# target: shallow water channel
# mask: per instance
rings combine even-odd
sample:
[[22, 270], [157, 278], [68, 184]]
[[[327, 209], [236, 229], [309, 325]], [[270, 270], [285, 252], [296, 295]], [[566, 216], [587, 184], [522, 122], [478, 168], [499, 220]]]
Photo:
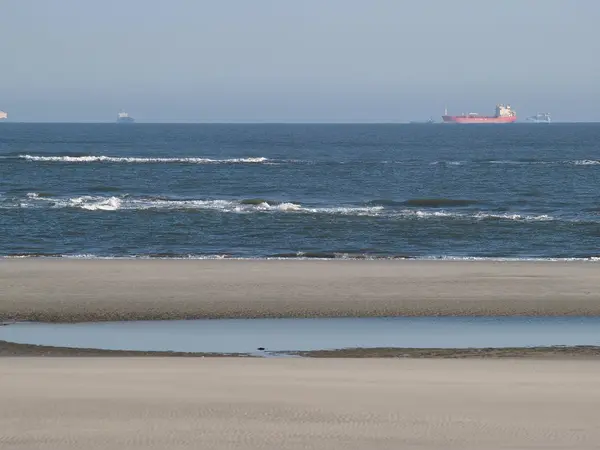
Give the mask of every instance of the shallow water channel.
[[419, 348], [451, 348], [522, 347], [567, 345], [600, 345], [600, 318], [594, 317], [409, 317], [393, 318], [330, 318], [308, 319], [244, 319], [210, 320], [114, 322], [62, 324], [23, 322], [0, 327], [0, 340], [18, 343], [66, 347], [123, 350], [234, 353], [257, 353], [261, 347], [268, 352], [303, 351], [329, 349], [390, 347]]

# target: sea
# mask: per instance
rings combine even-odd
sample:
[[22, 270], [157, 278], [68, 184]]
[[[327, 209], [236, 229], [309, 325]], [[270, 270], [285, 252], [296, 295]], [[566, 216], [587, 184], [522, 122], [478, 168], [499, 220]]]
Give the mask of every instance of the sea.
[[0, 257], [132, 258], [297, 258], [340, 259], [401, 258], [434, 259], [569, 259], [600, 260], [600, 124], [525, 124], [499, 125], [402, 124], [37, 124], [0, 123]]

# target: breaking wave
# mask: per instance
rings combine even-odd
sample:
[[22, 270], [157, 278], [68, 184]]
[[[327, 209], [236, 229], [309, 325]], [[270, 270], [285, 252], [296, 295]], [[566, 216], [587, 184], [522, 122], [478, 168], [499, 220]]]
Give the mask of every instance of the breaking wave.
[[[50, 208], [54, 209], [69, 208], [90, 211], [186, 211], [211, 211], [242, 214], [255, 213], [289, 213], [383, 218], [387, 220], [422, 220], [443, 219], [474, 222], [472, 221], [553, 221], [564, 220], [545, 214], [532, 214], [484, 211], [461, 211], [425, 209], [442, 205], [451, 206], [462, 205], [460, 200], [445, 199], [412, 201], [411, 207], [407, 207], [407, 202], [398, 202], [382, 200], [368, 202], [366, 206], [343, 205], [323, 206], [304, 205], [289, 201], [277, 201], [259, 198], [227, 200], [223, 199], [183, 199], [144, 197], [134, 197], [129, 195], [115, 196], [105, 196], [87, 195], [72, 197], [59, 197], [36, 193], [30, 193], [19, 200], [3, 199], [0, 203], [2, 208]], [[415, 208], [418, 204], [423, 209]]]
[[106, 260], [168, 259], [191, 260], [290, 260], [400, 260], [443, 261], [490, 261], [513, 262], [578, 261], [594, 263], [600, 263], [600, 256], [596, 255], [568, 257], [517, 257], [495, 256], [455, 256], [451, 255], [431, 256], [418, 256], [398, 254], [375, 254], [355, 252], [338, 252], [320, 251], [308, 252], [298, 251], [296, 252], [282, 253], [263, 256], [239, 256], [231, 254], [197, 254], [177, 253], [173, 252], [123, 255], [70, 254], [48, 253], [12, 253], [0, 255], [0, 259], [51, 258], [95, 260], [95, 259]]
[[131, 157], [95, 156], [91, 155], [85, 156], [44, 156], [24, 154], [25, 155], [18, 155], [17, 158], [36, 162], [55, 162], [78, 163], [95, 163], [99, 162], [110, 163], [167, 163], [190, 164], [254, 164], [267, 163], [272, 162], [267, 157], [251, 157], [237, 158], [217, 159], [194, 157], [157, 157], [153, 158], [135, 157]]
[[517, 160], [483, 160], [461, 161], [435, 161], [429, 164], [431, 165], [452, 166], [460, 166], [469, 164], [510, 165], [566, 165], [582, 166], [595, 165], [600, 165], [600, 160], [587, 159], [579, 160], [561, 160], [547, 161], [528, 159], [519, 159]]
[[456, 213], [444, 211], [432, 211], [410, 210], [406, 210], [402, 212], [406, 216], [413, 216], [420, 219], [439, 218], [448, 218], [460, 220], [491, 221], [524, 221], [528, 222], [533, 221], [555, 221], [560, 219], [544, 214], [537, 215], [533, 214], [503, 213], [497, 213], [481, 211], [470, 213]]
[[600, 160], [578, 160], [570, 162], [574, 165], [600, 165]]
[[93, 211], [140, 210], [162, 209], [173, 210], [200, 210], [204, 209], [213, 210], [219, 210], [225, 212], [279, 211], [290, 211], [299, 210], [301, 206], [294, 203], [274, 202], [265, 201], [254, 204], [245, 204], [241, 201], [217, 200], [188, 200], [153, 198], [135, 198], [128, 196], [113, 196], [107, 197], [90, 195], [66, 198], [54, 197], [41, 197], [36, 193], [31, 193], [26, 196], [34, 202], [30, 203], [25, 202], [20, 206], [31, 207], [40, 206], [41, 201], [54, 208], [76, 208]]
[[324, 214], [357, 215], [371, 215], [383, 210], [383, 207], [304, 207], [299, 204], [291, 202], [282, 202], [260, 199], [223, 200], [148, 198], [136, 198], [125, 195], [107, 197], [90, 195], [64, 198], [58, 197], [43, 197], [35, 193], [28, 193], [26, 201], [21, 202], [18, 207], [33, 208], [47, 206], [54, 208], [74, 208], [93, 211], [142, 210], [212, 210], [231, 213], [273, 212], [294, 212]]
[[[388, 160], [378, 161], [318, 161], [291, 159], [274, 159], [258, 156], [231, 158], [179, 157], [135, 157], [99, 155], [80, 155], [76, 154], [58, 155], [11, 154], [0, 156], [0, 159], [18, 159], [33, 162], [62, 163], [102, 163], [125, 164], [219, 164], [268, 164], [272, 165], [283, 164], [366, 164], [404, 164], [408, 161], [392, 161]], [[560, 165], [587, 166], [600, 165], [600, 160], [591, 159], [571, 160], [540, 160], [523, 158], [512, 160], [477, 159], [471, 160], [442, 160], [430, 162], [429, 165], [447, 166], [482, 165]]]

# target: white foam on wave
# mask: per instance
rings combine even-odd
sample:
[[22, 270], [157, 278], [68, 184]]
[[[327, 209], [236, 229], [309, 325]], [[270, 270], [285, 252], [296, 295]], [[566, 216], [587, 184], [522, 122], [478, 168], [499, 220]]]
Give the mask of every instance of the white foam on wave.
[[[237, 259], [246, 259], [246, 258], [238, 258], [225, 254], [201, 255], [188, 254], [186, 255], [175, 255], [171, 256], [163, 255], [157, 256], [140, 254], [142, 255], [129, 255], [111, 256], [88, 254], [64, 254], [59, 256], [60, 258], [75, 259], [84, 259], [121, 260], [144, 259], [165, 259], [169, 260], [176, 259], [185, 260], [189, 259], [206, 260]], [[252, 259], [254, 258], [247, 258]]]
[[[313, 164], [316, 162], [292, 159], [286, 160], [274, 160], [264, 157], [248, 157], [219, 159], [198, 157], [121, 157], [101, 155], [71, 156], [47, 156], [23, 154], [17, 156], [17, 158], [35, 162], [89, 163], [120, 163], [143, 164], [161, 163], [190, 164], [265, 164], [276, 165], [281, 163], [298, 164]], [[448, 160], [432, 161], [429, 165], [461, 166], [467, 164], [516, 165], [600, 165], [600, 160], [585, 159], [583, 160], [527, 161], [519, 160], [492, 160], [480, 161]], [[379, 161], [383, 163], [391, 163], [402, 164], [402, 161]], [[345, 164], [344, 160], [335, 162], [339, 164]], [[4, 155], [2, 158], [9, 158]]]
[[[297, 257], [263, 257], [259, 256], [251, 257], [234, 256], [227, 254], [214, 254], [210, 255], [194, 254], [166, 256], [168, 255], [157, 256], [140, 254], [141, 255], [127, 255], [111, 256], [88, 254], [67, 254], [51, 256], [21, 254], [23, 255], [0, 255], [0, 259], [13, 259], [36, 258], [51, 259], [55, 258], [99, 260], [135, 260], [139, 259], [160, 260], [221, 260], [225, 259], [258, 261], [267, 260], [288, 260], [292, 259], [299, 260], [322, 261], [380, 260], [397, 260], [397, 256], [372, 256], [372, 257], [344, 255], [338, 258], [321, 257], [306, 257], [299, 251]], [[577, 262], [600, 263], [600, 256], [582, 257], [506, 257], [484, 256], [465, 256], [441, 255], [439, 256], [421, 256], [402, 258], [418, 261], [437, 261], [442, 262], [446, 261], [499, 262]]]
[[550, 221], [557, 220], [553, 217], [545, 214], [540, 215], [512, 214], [505, 213], [501, 214], [479, 212], [474, 215], [475, 218], [484, 220], [487, 219], [514, 220], [512, 221]]
[[55, 208], [76, 208], [93, 211], [140, 210], [212, 210], [235, 213], [272, 212], [290, 212], [324, 214], [353, 215], [362, 215], [375, 214], [383, 210], [383, 207], [326, 207], [316, 208], [304, 207], [299, 204], [290, 202], [274, 203], [265, 202], [251, 203], [235, 200], [185, 200], [165, 199], [135, 198], [127, 196], [118, 197], [114, 196], [109, 197], [97, 196], [82, 196], [66, 198], [54, 197], [42, 197], [35, 193], [28, 193], [27, 197], [28, 201], [20, 203], [20, 207], [37, 207], [45, 205]]
[[496, 160], [474, 161], [435, 161], [429, 164], [432, 165], [460, 166], [466, 164], [479, 164], [502, 165], [600, 165], [600, 160], [584, 159], [586, 160], [549, 160], [545, 161], [541, 160], [536, 161], [510, 160]]
[[205, 199], [178, 199], [133, 197], [128, 195], [107, 197], [86, 195], [74, 197], [57, 197], [41, 196], [37, 193], [28, 193], [25, 199], [10, 207], [35, 208], [45, 207], [56, 208], [74, 208], [90, 211], [151, 210], [211, 210], [226, 213], [248, 214], [253, 213], [294, 213], [324, 215], [378, 217], [403, 220], [409, 219], [420, 220], [445, 219], [450, 220], [483, 221], [491, 221], [495, 220], [504, 221], [535, 222], [556, 221], [579, 222], [579, 219], [562, 219], [546, 214], [502, 213], [483, 211], [464, 212], [441, 210], [402, 209], [388, 208], [381, 206], [333, 206], [313, 207], [291, 202], [274, 202], [264, 201], [256, 203], [245, 200]]
[[122, 201], [119, 197], [112, 197], [105, 199], [98, 200], [92, 197], [78, 197], [80, 198], [71, 199], [69, 206], [74, 207], [80, 207], [80, 208], [92, 211], [100, 210], [105, 211], [115, 211], [121, 209]]
[[441, 211], [413, 210], [407, 210], [399, 211], [399, 216], [403, 218], [408, 217], [414, 217], [419, 219], [442, 218], [485, 220], [498, 220], [521, 221], [550, 221], [557, 220], [553, 217], [545, 214], [540, 215], [536, 215], [500, 213], [492, 213], [480, 211], [473, 213], [465, 213]]
[[569, 162], [574, 165], [600, 165], [600, 160], [578, 160], [574, 161]]
[[92, 211], [100, 210], [105, 211], [115, 211], [121, 209], [123, 201], [123, 199], [115, 196], [109, 197], [86, 196], [82, 196], [70, 198], [62, 198], [42, 197], [37, 193], [28, 193], [26, 197], [29, 199], [34, 201], [34, 203], [25, 202], [20, 204], [21, 207], [31, 207], [41, 203], [50, 203], [52, 207], [63, 208], [70, 207], [75, 208], [79, 208]]
[[435, 161], [429, 164], [432, 165], [438, 165], [457, 166], [465, 165], [466, 161]]
[[462, 217], [462, 215], [443, 211], [434, 211], [412, 210], [404, 210], [400, 213], [404, 216], [414, 216], [418, 218], [444, 217]]
[[332, 207], [310, 208], [305, 208], [304, 211], [311, 213], [320, 214], [333, 214], [346, 215], [369, 216], [378, 216], [385, 209], [381, 206], [375, 206], [373, 207]]
[[572, 261], [595, 262], [600, 262], [600, 256], [584, 257], [494, 257], [472, 256], [459, 256], [443, 255], [441, 256], [433, 256], [419, 257], [414, 259], [421, 260], [457, 261], [487, 261], [510, 262], [565, 262]]
[[237, 158], [217, 159], [193, 157], [175, 157], [171, 158], [161, 157], [152, 158], [134, 157], [93, 156], [41, 156], [24, 154], [18, 157], [29, 161], [42, 162], [56, 162], [79, 163], [108, 162], [106, 163], [179, 163], [202, 164], [253, 164], [268, 163], [269, 159], [265, 157], [253, 157]]

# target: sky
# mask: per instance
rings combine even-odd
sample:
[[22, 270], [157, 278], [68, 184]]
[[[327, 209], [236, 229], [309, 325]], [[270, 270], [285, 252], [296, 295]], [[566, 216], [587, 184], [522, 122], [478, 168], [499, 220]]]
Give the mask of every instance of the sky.
[[600, 121], [600, 0], [121, 0], [0, 0], [0, 110], [6, 110], [13, 121], [114, 121], [118, 110], [124, 109], [141, 122], [397, 122], [440, 117], [446, 105], [450, 113], [472, 112], [493, 113], [495, 103], [510, 103], [521, 117], [540, 111], [550, 111], [556, 121]]

